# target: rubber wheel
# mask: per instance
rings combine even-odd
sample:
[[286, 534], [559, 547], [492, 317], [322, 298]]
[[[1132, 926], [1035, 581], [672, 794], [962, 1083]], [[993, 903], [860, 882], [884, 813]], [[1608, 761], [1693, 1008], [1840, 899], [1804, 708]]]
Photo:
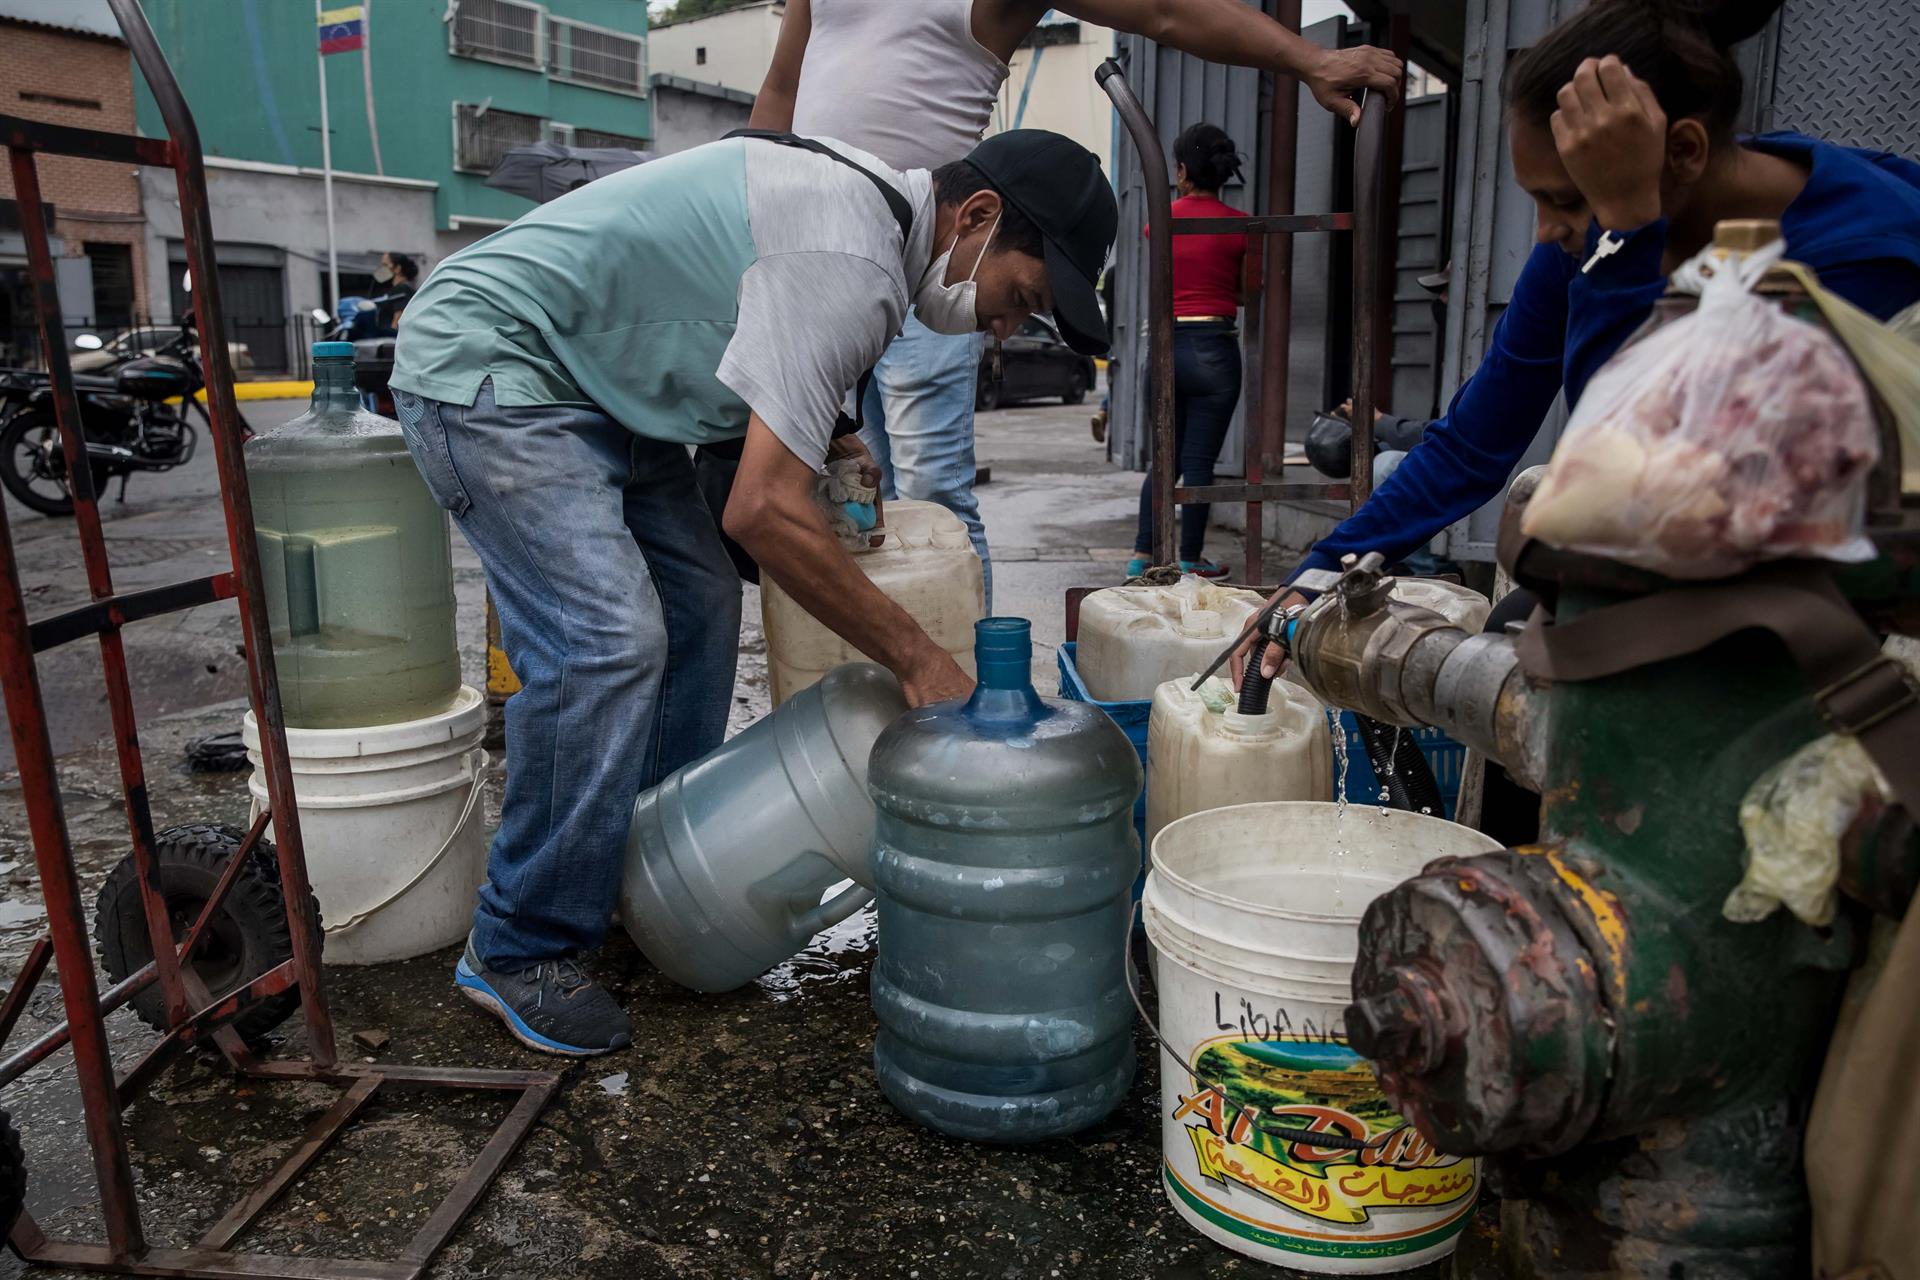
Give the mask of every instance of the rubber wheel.
[[1003, 388], [1000, 382], [981, 377], [977, 384], [976, 399], [976, 410], [982, 412], [996, 410], [1002, 402]]
[[[292, 957], [292, 943], [284, 912], [278, 866], [271, 841], [261, 839], [194, 954], [191, 967], [217, 1000]], [[168, 828], [156, 834], [157, 876], [169, 910], [176, 944], [184, 939], [245, 835], [234, 827], [215, 824], [189, 824]], [[113, 982], [122, 981], [153, 959], [131, 852], [112, 870], [97, 900], [95, 934], [103, 969]], [[261, 1039], [300, 1007], [297, 987], [260, 1002], [232, 1022], [235, 1029], [249, 1042]], [[157, 985], [151, 985], [130, 1002], [137, 1016], [155, 1029], [166, 1030], [165, 1001]], [[309, 896], [308, 909], [316, 931], [321, 926], [318, 903]]]
[[1089, 389], [1083, 372], [1076, 371], [1072, 375], [1066, 391], [1063, 395], [1063, 404], [1070, 406], [1077, 406], [1083, 402]]
[[[0, 431], [0, 485], [24, 505], [41, 514], [55, 517], [71, 515], [74, 503], [66, 479], [64, 465], [54, 469], [43, 469], [36, 464], [41, 445], [48, 434], [58, 431], [55, 425], [34, 412], [20, 412], [11, 417]], [[102, 493], [112, 476], [107, 462], [95, 460], [91, 463], [96, 497]]]
[[0, 1239], [10, 1234], [24, 1206], [27, 1187], [27, 1170], [20, 1137], [7, 1112], [0, 1108]]

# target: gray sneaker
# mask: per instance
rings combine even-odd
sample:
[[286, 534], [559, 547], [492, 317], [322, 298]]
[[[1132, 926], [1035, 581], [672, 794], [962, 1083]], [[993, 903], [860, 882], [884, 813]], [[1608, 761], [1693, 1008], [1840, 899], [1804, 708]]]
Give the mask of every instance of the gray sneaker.
[[454, 973], [456, 986], [476, 1003], [496, 1014], [519, 1041], [533, 1050], [562, 1056], [587, 1057], [629, 1047], [632, 1041], [631, 1023], [614, 999], [571, 959], [555, 959], [507, 971], [486, 969], [469, 943]]

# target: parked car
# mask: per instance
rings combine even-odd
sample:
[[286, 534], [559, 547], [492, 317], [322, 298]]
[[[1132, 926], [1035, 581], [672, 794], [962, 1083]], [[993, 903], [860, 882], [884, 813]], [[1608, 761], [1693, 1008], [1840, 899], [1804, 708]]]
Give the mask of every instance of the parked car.
[[994, 355], [991, 342], [984, 349], [977, 379], [976, 403], [979, 410], [989, 410], [1006, 403], [1058, 396], [1068, 405], [1080, 404], [1096, 383], [1096, 368], [1091, 358], [1071, 350], [1048, 321], [1036, 315], [1029, 318], [1013, 336], [1002, 342], [999, 377], [994, 378]]

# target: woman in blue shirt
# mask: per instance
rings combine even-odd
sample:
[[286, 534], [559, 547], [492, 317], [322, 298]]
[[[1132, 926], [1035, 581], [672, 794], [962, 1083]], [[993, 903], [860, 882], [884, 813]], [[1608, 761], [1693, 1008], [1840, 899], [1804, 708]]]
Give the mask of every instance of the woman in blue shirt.
[[1420, 443], [1364, 506], [1316, 545], [1297, 570], [1336, 567], [1342, 554], [1378, 551], [1392, 564], [1501, 492], [1561, 389], [1575, 403], [1588, 380], [1645, 320], [1672, 270], [1709, 243], [1715, 222], [1743, 217], [1779, 220], [1790, 257], [1814, 268], [1825, 286], [1883, 320], [1920, 301], [1920, 164], [1885, 153], [1851, 149], [1789, 132], [1737, 139], [1733, 132], [1743, 81], [1728, 47], [1760, 30], [1781, 1], [1599, 0], [1512, 60], [1506, 84], [1510, 149], [1516, 178], [1537, 204], [1537, 241], [1480, 364]]

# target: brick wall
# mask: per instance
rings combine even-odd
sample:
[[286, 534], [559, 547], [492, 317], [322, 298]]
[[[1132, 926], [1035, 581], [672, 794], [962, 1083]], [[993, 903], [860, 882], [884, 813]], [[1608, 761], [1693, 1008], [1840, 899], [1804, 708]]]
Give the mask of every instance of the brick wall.
[[[0, 112], [55, 123], [119, 133], [135, 132], [135, 113], [130, 54], [119, 41], [0, 19]], [[65, 240], [65, 253], [80, 257], [87, 242], [123, 244], [133, 247], [136, 310], [149, 313], [140, 190], [134, 173], [127, 165], [42, 154], [36, 158], [43, 199], [57, 209], [55, 232]], [[0, 164], [0, 198], [14, 198], [11, 172]]]

